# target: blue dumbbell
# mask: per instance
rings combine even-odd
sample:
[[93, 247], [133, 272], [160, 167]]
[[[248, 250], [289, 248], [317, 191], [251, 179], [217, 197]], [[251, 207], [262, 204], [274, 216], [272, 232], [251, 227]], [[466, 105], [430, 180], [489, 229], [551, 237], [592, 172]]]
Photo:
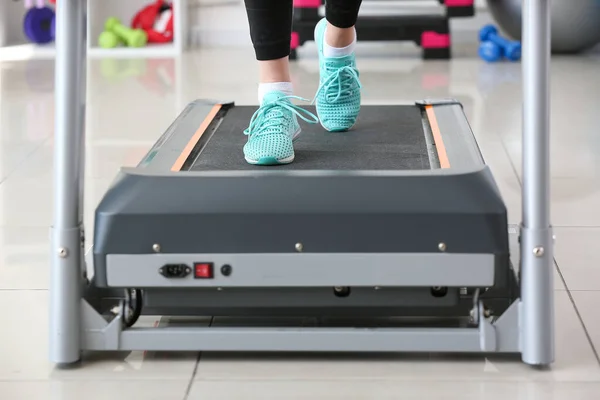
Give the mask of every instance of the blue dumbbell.
[[490, 42], [495, 44], [501, 49], [503, 56], [512, 61], [518, 61], [521, 57], [521, 45], [519, 42], [506, 39], [498, 35], [497, 29], [492, 25], [486, 25], [481, 29], [479, 33], [479, 37], [481, 42]]
[[485, 41], [480, 43], [479, 48], [479, 56], [484, 60], [488, 62], [493, 62], [497, 61], [502, 58], [503, 54], [502, 49], [496, 44], [490, 41]]

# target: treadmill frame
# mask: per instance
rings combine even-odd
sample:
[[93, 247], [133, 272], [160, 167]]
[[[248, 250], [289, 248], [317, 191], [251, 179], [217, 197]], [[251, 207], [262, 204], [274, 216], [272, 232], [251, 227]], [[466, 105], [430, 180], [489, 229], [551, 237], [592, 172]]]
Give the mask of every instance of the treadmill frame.
[[50, 361], [60, 366], [79, 362], [83, 350], [204, 350], [245, 351], [337, 351], [520, 352], [523, 361], [529, 365], [546, 366], [554, 362], [553, 239], [550, 223], [549, 169], [549, 102], [550, 16], [548, 0], [528, 0], [524, 1], [523, 106], [523, 219], [520, 229], [520, 297], [493, 324], [487, 320], [481, 302], [475, 305], [474, 319], [478, 328], [383, 328], [371, 329], [349, 328], [222, 328], [207, 327], [122, 328], [122, 312], [110, 321], [106, 319], [85, 299], [86, 281], [83, 220], [83, 186], [84, 182], [86, 75], [86, 26], [87, 0], [64, 0], [57, 3], [56, 113], [55, 126], [56, 138], [55, 153], [53, 222], [51, 236], [52, 255], [50, 289]]

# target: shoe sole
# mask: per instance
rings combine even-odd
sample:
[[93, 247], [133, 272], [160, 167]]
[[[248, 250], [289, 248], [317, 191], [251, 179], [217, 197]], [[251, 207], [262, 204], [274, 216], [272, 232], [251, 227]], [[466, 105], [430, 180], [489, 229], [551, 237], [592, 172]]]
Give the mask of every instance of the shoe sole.
[[[289, 164], [293, 162], [295, 158], [294, 152], [291, 156], [285, 158], [279, 159], [272, 157], [261, 157], [258, 159], [253, 159], [245, 158], [246, 162], [252, 165], [270, 166], [275, 165], [282, 165]], [[292, 142], [294, 142], [299, 136], [301, 132], [301, 127], [299, 127], [292, 137]]]
[[249, 164], [254, 165], [268, 166], [277, 165], [281, 165], [288, 164], [294, 161], [295, 155], [286, 158], [280, 159], [278, 159], [274, 157], [262, 157], [257, 160], [251, 160], [247, 158], [245, 159]]

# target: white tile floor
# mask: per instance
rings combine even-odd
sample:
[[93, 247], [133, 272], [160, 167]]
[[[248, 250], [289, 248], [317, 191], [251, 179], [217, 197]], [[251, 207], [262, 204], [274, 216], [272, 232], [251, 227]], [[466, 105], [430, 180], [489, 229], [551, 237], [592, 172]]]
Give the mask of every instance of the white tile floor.
[[[87, 359], [79, 370], [55, 371], [47, 360], [48, 227], [51, 220], [51, 182], [53, 139], [53, 64], [46, 61], [0, 64], [0, 304], [5, 304], [5, 326], [0, 331], [0, 400], [25, 399], [303, 399], [484, 399], [571, 400], [600, 398], [600, 365], [595, 349], [600, 349], [600, 316], [594, 307], [600, 303], [600, 254], [595, 247], [600, 240], [600, 139], [596, 115], [600, 102], [600, 60], [594, 56], [555, 58], [552, 71], [552, 215], [556, 230], [556, 362], [551, 371], [535, 371], [508, 357], [369, 356], [329, 355], [320, 356], [171, 353], [100, 354]], [[90, 63], [88, 98], [86, 220], [89, 227], [93, 210], [119, 165], [135, 163], [187, 102], [197, 97], [234, 99], [239, 104], [254, 104], [256, 67], [248, 50], [206, 51], [188, 54], [181, 60], [99, 60]], [[422, 62], [412, 53], [400, 57], [361, 47], [360, 67], [365, 88], [364, 103], [399, 103], [425, 97], [456, 97], [464, 105], [485, 156], [493, 170], [509, 209], [510, 223], [520, 222], [520, 64], [487, 65], [470, 56], [471, 49], [460, 50], [452, 62]], [[299, 95], [311, 98], [317, 86], [318, 72], [314, 57], [305, 54], [293, 67], [293, 78]]]

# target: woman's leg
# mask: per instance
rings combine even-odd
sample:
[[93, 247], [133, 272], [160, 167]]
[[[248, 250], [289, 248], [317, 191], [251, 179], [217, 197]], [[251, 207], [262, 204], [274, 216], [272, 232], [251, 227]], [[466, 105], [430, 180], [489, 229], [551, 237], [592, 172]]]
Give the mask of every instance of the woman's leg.
[[289, 70], [289, 59], [292, 24], [293, 0], [245, 0], [245, 5], [249, 22], [251, 39], [259, 65], [259, 102], [262, 102], [264, 95], [272, 89], [278, 89], [288, 95], [292, 95], [292, 88]]
[[315, 40], [319, 49], [320, 71], [320, 84], [316, 99], [317, 111], [322, 125], [329, 131], [345, 131], [351, 128], [356, 122], [360, 109], [361, 96], [360, 92], [361, 86], [355, 59], [356, 33], [355, 26], [362, 0], [326, 0], [326, 18], [319, 22], [315, 30]]
[[297, 116], [311, 123], [319, 122], [315, 116], [292, 104], [289, 98], [293, 93], [289, 70], [289, 60], [292, 24], [293, 0], [244, 0], [249, 22], [251, 38], [259, 65], [259, 81], [258, 96], [260, 107], [252, 118], [249, 126], [244, 133], [249, 136], [243, 150], [246, 161], [252, 164], [267, 165], [291, 163], [294, 159], [293, 139], [298, 136], [300, 129]]
[[328, 22], [327, 27], [325, 40], [328, 45], [334, 48], [343, 48], [352, 44], [356, 39], [355, 26], [362, 0], [328, 0], [326, 4], [326, 18]]

